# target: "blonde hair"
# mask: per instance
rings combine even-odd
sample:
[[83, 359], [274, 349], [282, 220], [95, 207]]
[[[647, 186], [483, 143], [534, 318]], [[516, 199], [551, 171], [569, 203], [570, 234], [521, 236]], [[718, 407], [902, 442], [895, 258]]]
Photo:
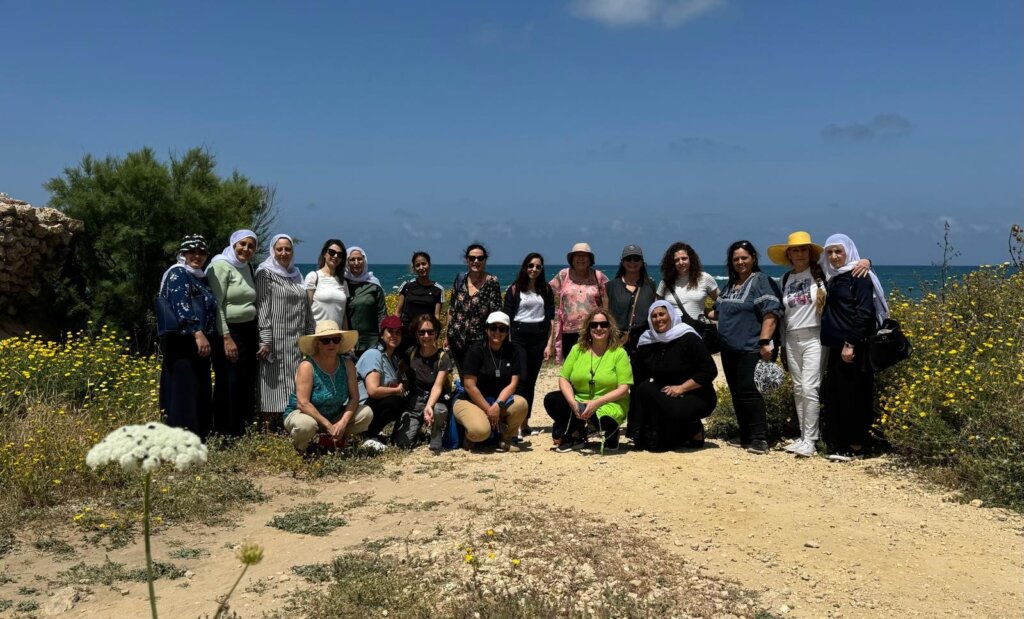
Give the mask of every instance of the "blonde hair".
[[[590, 350], [592, 345], [592, 340], [590, 328], [590, 324], [596, 315], [603, 315], [609, 323], [609, 331], [608, 344], [609, 350], [621, 346], [622, 342], [622, 335], [617, 326], [615, 319], [608, 311], [599, 307], [589, 311], [583, 323], [579, 335], [578, 344], [582, 351]], [[563, 354], [567, 355], [569, 351], [563, 351]]]

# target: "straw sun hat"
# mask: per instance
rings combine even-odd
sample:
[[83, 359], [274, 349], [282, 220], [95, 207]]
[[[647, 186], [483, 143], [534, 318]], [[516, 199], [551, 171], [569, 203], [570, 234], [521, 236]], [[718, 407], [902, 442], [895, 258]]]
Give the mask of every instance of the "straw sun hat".
[[588, 254], [591, 260], [591, 264], [595, 264], [595, 256], [589, 244], [584, 242], [580, 242], [573, 245], [571, 249], [566, 256], [567, 262], [571, 267], [572, 263], [573, 255], [577, 253]]
[[342, 338], [337, 351], [339, 354], [351, 351], [354, 347], [358, 338], [358, 332], [353, 330], [345, 331], [340, 329], [335, 321], [326, 320], [317, 323], [314, 334], [300, 336], [298, 344], [299, 349], [303, 354], [312, 356], [316, 354], [317, 348], [317, 340], [322, 337], [339, 336]]
[[787, 250], [791, 247], [804, 246], [808, 246], [810, 250], [810, 259], [813, 263], [818, 261], [823, 250], [821, 246], [812, 242], [809, 233], [804, 231], [798, 231], [789, 234], [787, 243], [774, 245], [768, 247], [767, 252], [769, 259], [774, 263], [780, 265], [792, 266], [787, 254]]

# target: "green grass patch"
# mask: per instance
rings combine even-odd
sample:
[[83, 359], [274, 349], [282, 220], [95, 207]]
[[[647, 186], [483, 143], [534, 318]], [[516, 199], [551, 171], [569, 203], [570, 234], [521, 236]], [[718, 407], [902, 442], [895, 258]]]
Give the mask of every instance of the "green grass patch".
[[35, 549], [46, 554], [52, 555], [59, 560], [68, 560], [74, 558], [77, 554], [75, 548], [65, 541], [52, 537], [37, 538], [32, 544]]
[[267, 525], [288, 532], [318, 536], [325, 536], [337, 528], [347, 525], [347, 521], [342, 517], [334, 515], [334, 507], [331, 503], [316, 502], [296, 506], [283, 514], [278, 515], [271, 519]]
[[[58, 585], [87, 584], [101, 584], [109, 586], [117, 582], [147, 582], [147, 573], [145, 567], [128, 569], [125, 564], [111, 561], [108, 557], [103, 564], [92, 565], [81, 562], [64, 571], [58, 572], [53, 582]], [[154, 561], [153, 565], [154, 579], [164, 578], [171, 580], [182, 578], [185, 574], [185, 570], [170, 563]]]
[[209, 556], [209, 551], [199, 548], [181, 547], [183, 548], [178, 548], [172, 551], [169, 556], [173, 559], [180, 559], [184, 560], [189, 559], [194, 559]]
[[332, 577], [332, 569], [330, 564], [324, 563], [316, 563], [318, 564], [297, 565], [291, 567], [291, 571], [302, 578], [311, 583], [318, 584], [330, 581]]

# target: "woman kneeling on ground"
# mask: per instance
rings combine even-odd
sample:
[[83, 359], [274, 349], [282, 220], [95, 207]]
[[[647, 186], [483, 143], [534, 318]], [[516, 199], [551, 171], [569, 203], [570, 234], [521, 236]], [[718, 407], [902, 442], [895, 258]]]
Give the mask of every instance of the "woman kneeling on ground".
[[486, 318], [486, 340], [472, 345], [466, 353], [462, 368], [462, 383], [466, 393], [454, 404], [455, 417], [465, 430], [465, 447], [470, 448], [477, 442], [486, 441], [494, 430], [500, 433], [498, 451], [520, 451], [512, 442], [527, 414], [526, 400], [515, 393], [522, 373], [520, 351], [509, 340], [510, 318], [503, 312], [495, 311]]
[[[379, 341], [376, 346], [364, 352], [356, 364], [359, 381], [360, 401], [370, 407], [374, 414], [373, 420], [367, 432], [367, 439], [362, 446], [375, 451], [383, 451], [385, 447], [379, 433], [391, 422], [397, 422], [406, 408], [407, 386], [402, 382], [403, 374], [399, 368], [399, 359], [396, 352], [402, 338], [403, 330], [400, 318], [391, 314], [380, 321]], [[396, 423], [392, 431], [391, 442], [396, 443], [401, 427]]]
[[424, 313], [410, 321], [409, 331], [419, 344], [408, 351], [406, 376], [410, 391], [407, 400], [407, 410], [402, 413], [396, 433], [396, 444], [400, 447], [413, 447], [421, 427], [424, 423], [430, 427], [429, 449], [436, 454], [442, 450], [442, 441], [449, 417], [448, 399], [450, 395], [448, 388], [448, 378], [454, 370], [454, 364], [449, 353], [439, 349], [436, 337], [440, 332], [440, 323], [435, 315]]
[[704, 430], [701, 420], [712, 413], [718, 403], [713, 383], [718, 369], [700, 337], [693, 328], [683, 322], [678, 310], [666, 301], [657, 301], [651, 306], [648, 318], [649, 329], [640, 338], [637, 353], [641, 375], [637, 377], [636, 395], [642, 423], [636, 447], [653, 451], [664, 451], [678, 447], [699, 448], [704, 445]]
[[326, 442], [336, 447], [342, 447], [347, 437], [363, 432], [369, 427], [373, 414], [369, 407], [359, 405], [357, 384], [355, 366], [344, 355], [354, 347], [358, 337], [356, 331], [341, 331], [333, 320], [318, 322], [314, 334], [301, 336], [297, 345], [303, 357], [296, 371], [295, 389], [289, 396], [283, 423], [297, 451], [305, 453], [319, 430]]
[[557, 444], [556, 451], [565, 453], [585, 446], [588, 426], [593, 426], [601, 431], [602, 451], [616, 451], [619, 445], [619, 426], [625, 421], [630, 402], [629, 391], [633, 378], [629, 356], [621, 345], [621, 337], [614, 320], [606, 310], [598, 308], [590, 311], [584, 319], [579, 338], [566, 357], [559, 380], [559, 391], [548, 393], [544, 399], [545, 409], [553, 421], [553, 437]]

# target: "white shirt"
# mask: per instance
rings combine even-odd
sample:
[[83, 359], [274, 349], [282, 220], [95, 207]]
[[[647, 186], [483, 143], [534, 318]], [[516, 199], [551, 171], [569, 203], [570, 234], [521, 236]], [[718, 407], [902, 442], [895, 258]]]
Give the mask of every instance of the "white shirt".
[[783, 293], [783, 303], [785, 311], [785, 327], [788, 332], [807, 328], [820, 327], [820, 318], [816, 311], [816, 300], [818, 292], [818, 288], [813, 279], [810, 269], [806, 269], [801, 273], [790, 273], [786, 279], [786, 284]]
[[528, 292], [521, 292], [519, 305], [515, 317], [512, 319], [517, 322], [528, 323], [538, 323], [543, 321], [545, 316], [544, 308], [544, 300], [540, 294]]
[[[713, 293], [719, 292], [719, 288], [713, 276], [703, 271], [698, 279], [697, 286], [693, 288], [688, 288], [688, 280], [678, 279], [674, 288], [675, 296], [669, 291], [664, 281], [660, 282], [657, 289], [657, 295], [682, 312], [683, 308], [693, 320], [704, 314], [706, 299]], [[676, 295], [682, 304], [682, 309], [676, 301]]]
[[315, 291], [311, 306], [313, 317], [316, 322], [327, 320], [335, 321], [341, 328], [345, 328], [344, 318], [348, 297], [347, 288], [344, 282], [339, 282], [337, 278], [323, 274], [317, 270], [309, 273], [305, 279], [306, 289]]

